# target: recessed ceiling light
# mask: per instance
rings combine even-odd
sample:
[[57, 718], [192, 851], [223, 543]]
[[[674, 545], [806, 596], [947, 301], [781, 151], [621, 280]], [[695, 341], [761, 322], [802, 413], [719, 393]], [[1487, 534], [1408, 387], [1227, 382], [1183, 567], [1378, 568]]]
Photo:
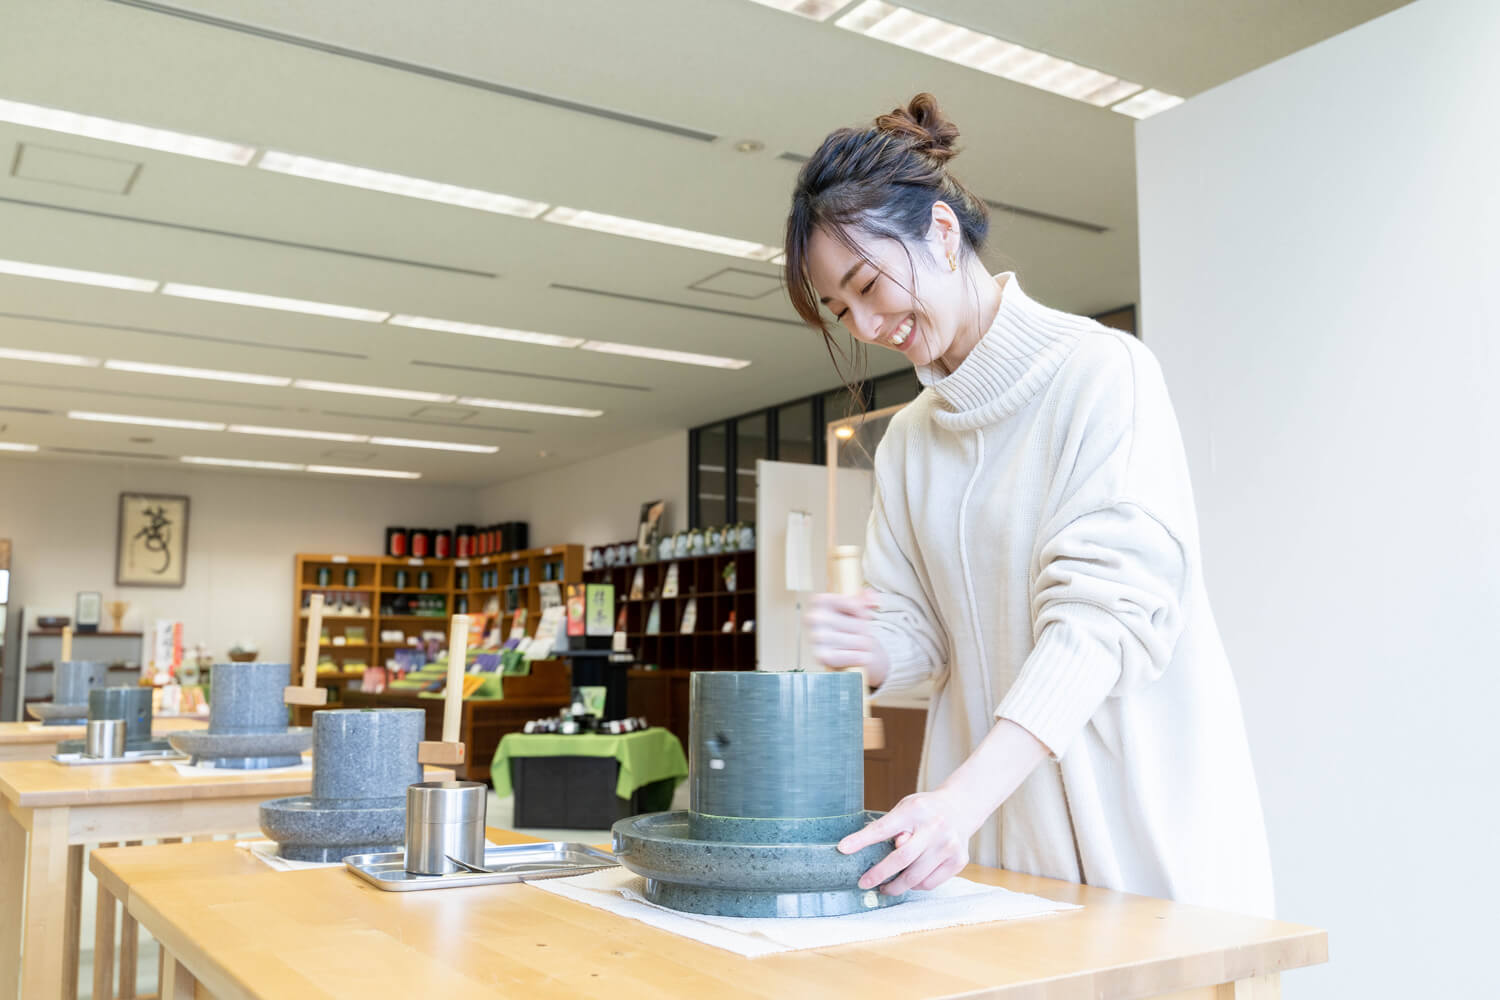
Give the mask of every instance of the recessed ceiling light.
[[761, 261], [765, 261], [779, 253], [779, 249], [750, 241], [720, 236], [622, 217], [559, 206], [549, 211], [542, 217], [545, 221], [612, 234]]
[[1152, 89], [1144, 91], [1112, 107], [1112, 110], [1140, 120], [1184, 103], [1183, 98]]
[[709, 367], [738, 370], [750, 366], [750, 361], [700, 354], [603, 341], [589, 341], [582, 345], [582, 349], [604, 353]]
[[292, 428], [237, 424], [228, 426], [227, 430], [234, 433], [294, 438], [336, 441], [350, 443], [364, 443], [368, 441], [367, 435], [320, 431]]
[[735, 144], [735, 151], [742, 153], [753, 153], [762, 151], [765, 148], [764, 143], [758, 140], [743, 140]]
[[64, 365], [80, 367], [98, 367], [101, 359], [83, 356], [16, 349], [0, 348], [0, 359]]
[[0, 451], [27, 452], [34, 452], [38, 451], [38, 446], [34, 444], [11, 442], [0, 442]]
[[548, 204], [506, 195], [357, 166], [275, 151], [267, 151], [256, 165], [260, 168], [300, 177], [524, 218], [535, 218], [547, 210]]
[[865, 0], [836, 21], [837, 26], [875, 39], [1099, 107], [1107, 107], [1140, 90], [1142, 85], [1126, 81], [1105, 72], [1071, 62], [881, 0]]
[[239, 165], [249, 164], [256, 152], [254, 147], [126, 122], [80, 114], [63, 110], [0, 99], [0, 121], [118, 143]]
[[170, 428], [194, 430], [224, 431], [225, 423], [160, 418], [81, 411], [70, 411], [66, 414], [70, 419], [148, 426], [157, 426]]
[[799, 15], [817, 21], [823, 21], [847, 4], [850, 0], [752, 0], [759, 4]]
[[398, 438], [392, 437], [369, 437], [369, 443], [373, 445], [381, 445], [484, 454], [494, 454], [499, 450], [497, 446]]
[[301, 464], [270, 461], [258, 461], [196, 456], [182, 456], [181, 461], [186, 463], [219, 466], [287, 471], [305, 471], [305, 466]]
[[356, 307], [232, 290], [168, 282], [162, 289], [162, 294], [232, 304], [266, 308], [369, 322], [382, 322], [391, 315], [387, 312]]
[[154, 293], [161, 284], [157, 281], [113, 274], [9, 260], [0, 260], [0, 273], [120, 289]]
[[595, 409], [529, 403], [474, 397], [458, 397], [457, 404], [497, 409], [540, 413], [553, 415], [592, 418], [602, 416], [604, 411]]
[[292, 383], [295, 388], [310, 390], [436, 403], [452, 403], [455, 399], [454, 395], [415, 390], [368, 386], [303, 379], [297, 379]]
[[308, 465], [305, 470], [309, 472], [339, 475], [364, 476], [386, 478], [413, 479], [421, 478], [421, 474], [416, 472], [320, 465]]
[[389, 319], [389, 324], [501, 340], [561, 348], [575, 348], [582, 344], [584, 339], [557, 335], [434, 318], [398, 314]]
[[278, 387], [289, 386], [293, 380], [289, 377], [274, 376], [156, 364], [110, 359], [103, 364], [106, 369], [138, 373], [192, 378]]

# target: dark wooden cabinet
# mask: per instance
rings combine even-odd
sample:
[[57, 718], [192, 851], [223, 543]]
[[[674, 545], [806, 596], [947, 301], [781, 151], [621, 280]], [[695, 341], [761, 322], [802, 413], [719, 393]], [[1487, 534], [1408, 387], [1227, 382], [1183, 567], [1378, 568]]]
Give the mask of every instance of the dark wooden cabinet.
[[872, 714], [884, 720], [885, 748], [878, 750], [866, 750], [865, 755], [865, 805], [867, 809], [885, 811], [893, 807], [901, 798], [916, 791], [927, 713], [926, 709], [891, 708], [872, 706]]

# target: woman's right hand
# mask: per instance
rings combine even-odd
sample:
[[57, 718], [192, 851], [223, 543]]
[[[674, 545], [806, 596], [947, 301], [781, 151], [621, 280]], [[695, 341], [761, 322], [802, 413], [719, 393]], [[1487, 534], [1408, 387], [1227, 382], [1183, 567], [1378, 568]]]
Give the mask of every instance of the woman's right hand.
[[815, 659], [829, 669], [840, 670], [855, 668], [864, 669], [868, 683], [876, 687], [883, 683], [889, 671], [889, 663], [883, 648], [876, 637], [873, 624], [876, 595], [869, 589], [857, 595], [819, 594], [813, 598], [804, 618]]

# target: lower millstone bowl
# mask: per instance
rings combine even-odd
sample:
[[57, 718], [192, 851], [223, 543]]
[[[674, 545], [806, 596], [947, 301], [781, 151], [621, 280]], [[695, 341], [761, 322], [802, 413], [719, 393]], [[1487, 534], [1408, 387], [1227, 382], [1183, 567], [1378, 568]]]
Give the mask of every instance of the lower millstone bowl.
[[891, 906], [908, 898], [858, 888], [859, 878], [894, 849], [889, 840], [844, 856], [836, 844], [880, 815], [863, 810], [862, 690], [859, 675], [843, 673], [698, 672], [690, 678], [690, 810], [628, 817], [613, 825], [614, 850], [622, 865], [646, 879], [646, 898], [660, 905], [689, 912], [740, 917], [833, 916]]
[[267, 801], [260, 806], [261, 831], [280, 845], [280, 855], [290, 860], [330, 862], [355, 854], [386, 853], [402, 850], [406, 834], [406, 788], [423, 779], [417, 751], [425, 729], [426, 713], [421, 709], [377, 709], [369, 710], [326, 710], [313, 713], [313, 794]]
[[[848, 855], [839, 852], [835, 843], [739, 843], [691, 839], [688, 812], [684, 811], [638, 815], [618, 821], [613, 828], [613, 850], [623, 866], [646, 879], [646, 899], [659, 905], [695, 913], [745, 917], [800, 917], [845, 915], [898, 904], [906, 898], [858, 888], [858, 879], [893, 850], [887, 841]], [[863, 813], [865, 822], [876, 820], [880, 812]]]
[[313, 733], [310, 727], [289, 727], [283, 695], [290, 678], [290, 664], [261, 662], [237, 662], [211, 666], [210, 727], [205, 731], [184, 731], [168, 735], [169, 746], [192, 757], [192, 763], [210, 763], [216, 768], [251, 770], [300, 765], [302, 753], [312, 745]]
[[28, 705], [28, 711], [45, 725], [84, 725], [89, 717], [89, 699], [91, 690], [105, 685], [108, 671], [108, 663], [96, 661], [63, 661], [53, 664], [53, 701]]
[[88, 715], [88, 704], [59, 704], [52, 702], [36, 702], [27, 705], [27, 712], [47, 726], [80, 726], [86, 723]]

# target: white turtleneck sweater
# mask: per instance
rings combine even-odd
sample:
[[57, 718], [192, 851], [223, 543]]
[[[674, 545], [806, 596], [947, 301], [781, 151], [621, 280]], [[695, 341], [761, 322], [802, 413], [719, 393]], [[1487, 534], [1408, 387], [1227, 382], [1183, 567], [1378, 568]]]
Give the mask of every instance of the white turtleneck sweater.
[[1183, 445], [1158, 363], [1140, 341], [1088, 319], [1044, 307], [1024, 295], [1013, 275], [1005, 275], [1000, 310], [989, 330], [952, 375], [918, 367], [925, 391], [894, 418], [876, 454], [876, 501], [868, 530], [864, 575], [881, 597], [874, 628], [892, 664], [882, 694], [931, 679], [934, 686], [918, 787], [934, 789], [974, 751], [998, 718], [1013, 720], [1038, 738], [1052, 753], [984, 824], [971, 842], [971, 857], [981, 864], [1268, 917], [1274, 909], [1269, 852], [1237, 691], [1203, 585], [1197, 525]]

